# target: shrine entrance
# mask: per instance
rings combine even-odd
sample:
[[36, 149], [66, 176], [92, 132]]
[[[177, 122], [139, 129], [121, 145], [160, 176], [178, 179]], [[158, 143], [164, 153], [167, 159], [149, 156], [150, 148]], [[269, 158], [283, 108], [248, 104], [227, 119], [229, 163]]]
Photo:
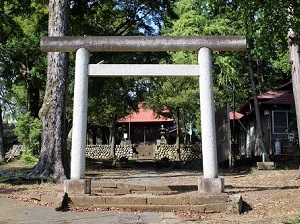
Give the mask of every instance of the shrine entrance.
[[[65, 187], [69, 190], [84, 189], [79, 191], [85, 193], [90, 193], [90, 180], [85, 179], [85, 161], [87, 116], [88, 80], [89, 77], [111, 76], [199, 76], [200, 98], [202, 147], [203, 169], [203, 177], [199, 177], [198, 191], [204, 193], [220, 193], [224, 191], [224, 180], [218, 177], [217, 151], [216, 136], [214, 99], [212, 75], [212, 60], [211, 51], [238, 51], [246, 49], [246, 40], [237, 36], [189, 36], [185, 37], [181, 36], [158, 36], [154, 37], [132, 36], [113, 36], [67, 37], [43, 37], [41, 43], [41, 50], [47, 52], [76, 52], [75, 73], [72, 144], [71, 155], [71, 179], [65, 181]], [[198, 54], [198, 65], [191, 65], [133, 64], [89, 64], [90, 56], [90, 52], [137, 52], [139, 51], [196, 51]]]

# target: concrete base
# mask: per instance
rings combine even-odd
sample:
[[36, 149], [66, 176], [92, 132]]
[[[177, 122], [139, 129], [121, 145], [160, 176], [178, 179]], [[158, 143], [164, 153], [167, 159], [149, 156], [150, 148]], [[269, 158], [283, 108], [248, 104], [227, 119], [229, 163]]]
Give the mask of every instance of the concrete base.
[[[243, 201], [241, 195], [228, 195], [224, 193], [214, 194], [201, 194], [197, 192], [198, 186], [196, 185], [144, 185], [129, 183], [123, 183], [103, 182], [93, 181], [93, 194], [74, 194], [68, 195], [72, 202], [68, 206], [71, 208], [95, 208], [108, 210], [114, 208], [127, 209], [132, 210], [145, 211], [168, 212], [179, 211], [207, 213], [216, 212], [227, 212], [241, 213], [243, 209]], [[45, 195], [37, 194], [31, 196], [30, 199], [34, 199], [45, 202], [52, 202], [56, 204], [61, 209], [64, 196], [65, 195], [61, 194], [58, 197], [54, 195]], [[221, 179], [216, 180], [220, 183]], [[25, 195], [27, 199], [29, 195]]]
[[99, 208], [103, 209], [118, 208], [142, 211], [172, 212], [177, 211], [184, 211], [204, 213], [225, 212], [241, 213], [243, 201], [240, 195], [235, 195], [229, 196], [224, 194], [214, 195], [202, 195], [198, 194], [190, 195], [183, 194], [171, 195], [153, 195], [149, 194], [143, 195], [136, 194], [118, 195], [107, 195], [75, 195], [70, 197], [72, 204], [69, 204], [70, 208]]
[[259, 170], [271, 170], [275, 169], [275, 165], [274, 162], [257, 162], [257, 166]]
[[[119, 208], [120, 209], [135, 210], [139, 211], [168, 212], [181, 211], [203, 213], [218, 213], [222, 212], [227, 213], [241, 213], [243, 208], [243, 201], [241, 195], [228, 195], [224, 194], [214, 195], [208, 195], [192, 194], [188, 195], [184, 194], [170, 195], [153, 195], [149, 194], [145, 195], [134, 194], [122, 195], [83, 195], [75, 194], [70, 196], [72, 202], [68, 205], [70, 209], [75, 208], [88, 208], [93, 210], [96, 208], [106, 210]], [[40, 202], [54, 202], [58, 207], [61, 203], [62, 195], [56, 196], [50, 195], [47, 197], [41, 197]], [[26, 199], [33, 198], [33, 196], [25, 195], [20, 195], [20, 197]]]
[[199, 179], [198, 186], [198, 190], [200, 193], [213, 194], [218, 194], [224, 192], [224, 179], [220, 178], [206, 178], [200, 177]]
[[64, 192], [68, 193], [69, 195], [72, 194], [90, 194], [91, 192], [91, 179], [69, 179], [64, 181]]

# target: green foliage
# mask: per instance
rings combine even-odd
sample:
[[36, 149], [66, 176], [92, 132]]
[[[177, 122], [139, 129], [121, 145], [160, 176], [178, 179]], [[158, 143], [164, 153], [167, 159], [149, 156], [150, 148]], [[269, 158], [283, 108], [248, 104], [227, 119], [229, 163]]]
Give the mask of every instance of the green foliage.
[[300, 215], [296, 215], [296, 216], [284, 219], [283, 221], [282, 219], [282, 223], [287, 224], [299, 224], [300, 222]]
[[[0, 65], [1, 67], [0, 78], [3, 78], [6, 92], [2, 95], [4, 96], [3, 109], [13, 120], [17, 120], [18, 109], [21, 107], [29, 110], [34, 117], [37, 117], [38, 111], [41, 105], [42, 95], [45, 84], [46, 77], [45, 73], [46, 63], [46, 55], [41, 52], [39, 44], [41, 37], [46, 35], [47, 29], [47, 24], [48, 10], [46, 2], [36, 1], [7, 1], [3, 0], [1, 6], [0, 15], [1, 21], [5, 21], [0, 25], [0, 31], [1, 35], [0, 42]], [[19, 92], [10, 91], [13, 84], [15, 89]], [[19, 90], [23, 89], [22, 98]], [[18, 92], [18, 95], [13, 94]]]
[[153, 78], [150, 87], [150, 92], [146, 99], [148, 106], [158, 114], [162, 114], [164, 108], [167, 108], [169, 116], [173, 118], [181, 128], [185, 130], [189, 127], [188, 123], [192, 123], [193, 128], [197, 127], [199, 131], [199, 115], [198, 117], [200, 107], [199, 102], [199, 92], [198, 79], [194, 77], [167, 77], [161, 78]]
[[24, 161], [31, 162], [31, 161], [36, 158], [30, 158], [31, 156], [35, 157], [39, 155], [40, 138], [42, 129], [42, 125], [40, 121], [36, 118], [34, 118], [28, 113], [19, 118], [18, 123], [17, 121], [15, 130], [19, 141], [26, 150], [26, 151], [22, 157]]
[[38, 160], [39, 160], [39, 156], [37, 155], [35, 155], [31, 154], [31, 152], [27, 150], [23, 152], [21, 156], [21, 160], [26, 164], [29, 165], [33, 165], [37, 164]]
[[[117, 1], [105, 0], [103, 1], [72, 1], [72, 6], [70, 10], [71, 18], [71, 31], [72, 35], [122, 36], [123, 35], [129, 36], [134, 35], [156, 35], [160, 32], [159, 28], [171, 14], [171, 10], [170, 5], [172, 1], [151, 0], [141, 1]], [[138, 109], [138, 103], [144, 100], [144, 96], [147, 89], [147, 79], [136, 77], [102, 77], [95, 79], [89, 79], [88, 117], [88, 122], [99, 125], [103, 125], [113, 129], [116, 120]], [[158, 63], [160, 59], [166, 57], [166, 53], [156, 52], [141, 52], [119, 53], [106, 53], [101, 52], [92, 54], [91, 59], [91, 63], [97, 63], [101, 61], [112, 64], [117, 63], [148, 64]], [[72, 79], [69, 84], [73, 85]], [[68, 111], [71, 117], [72, 112]], [[73, 94], [71, 89], [70, 94]]]
[[112, 35], [116, 36], [129, 35], [157, 35], [160, 30], [161, 24], [169, 18], [172, 14], [170, 4], [174, 1], [170, 0], [166, 1], [156, 0], [132, 1], [113, 1], [109, 0], [97, 1], [86, 1], [88, 0], [80, 1], [72, 1], [71, 14], [71, 33], [74, 35], [104, 35], [108, 36]]
[[[290, 79], [290, 67], [286, 41], [286, 35], [288, 27], [299, 28], [299, 10], [289, 11], [288, 7], [296, 7], [296, 2], [282, 0], [252, 1], [237, 0], [227, 1], [214, 0], [200, 1], [193, 0], [163, 1], [159, 0], [133, 1], [114, 1], [108, 0], [100, 1], [76, 0], [70, 2], [70, 35], [78, 36], [85, 35], [128, 35], [195, 35], [242, 35], [252, 40], [254, 44], [253, 52], [255, 61], [256, 80], [264, 80], [263, 84], [266, 90], [270, 89], [282, 84]], [[40, 38], [46, 34], [48, 11], [47, 1], [12, 1], [3, 1], [0, 5], [0, 65], [1, 97], [4, 101], [4, 110], [6, 114], [10, 113], [12, 119], [16, 119], [18, 115], [29, 109], [32, 115], [36, 116], [43, 97], [46, 75], [46, 54], [42, 54], [39, 49]], [[115, 120], [137, 109], [138, 102], [144, 100], [149, 87], [151, 92], [147, 98], [156, 111], [160, 112], [163, 105], [169, 108], [174, 118], [177, 116], [175, 111], [179, 108], [182, 122], [190, 119], [191, 115], [196, 113], [198, 118], [199, 104], [198, 81], [193, 78], [157, 78], [145, 79], [129, 77], [109, 78], [105, 77], [89, 81], [89, 121], [101, 125], [113, 126]], [[213, 75], [216, 104], [223, 106], [225, 102], [232, 102], [232, 91], [223, 85], [236, 85], [236, 105], [239, 106], [251, 97], [251, 92], [248, 74], [247, 59], [244, 52], [213, 52]], [[193, 52], [172, 52], [167, 54], [159, 52], [119, 53], [100, 52], [91, 54], [91, 63], [97, 63], [103, 60], [107, 63], [158, 63], [197, 64], [197, 54]], [[70, 54], [69, 96], [71, 100], [73, 95], [74, 61], [74, 54]], [[72, 117], [72, 105], [68, 105], [67, 112], [68, 119]], [[199, 120], [194, 120], [194, 124], [200, 124]], [[35, 107], [29, 106], [36, 103]]]
[[[264, 80], [260, 82], [260, 91], [266, 91], [284, 84], [291, 79], [290, 70], [289, 58], [286, 38], [288, 30], [290, 27], [298, 29], [299, 19], [299, 10], [292, 10], [298, 3], [282, 0], [273, 0], [261, 1], [257, 0], [249, 1], [237, 0], [229, 1], [209, 0], [208, 9], [213, 15], [219, 18], [230, 18], [231, 23], [238, 29], [237, 34], [241, 34], [251, 41], [251, 52], [253, 56], [254, 66], [254, 71], [256, 74], [256, 84], [258, 84], [258, 80]], [[245, 61], [245, 65], [247, 65], [247, 61]]]
[[144, 99], [144, 95], [146, 91], [143, 81], [136, 78], [130, 77], [120, 78], [104, 78], [91, 80], [90, 84], [89, 101], [89, 109], [88, 121], [100, 125], [104, 125], [110, 127], [112, 127], [115, 121], [120, 118], [138, 109], [138, 103]]
[[[233, 10], [229, 8], [216, 13], [207, 2], [203, 2], [191, 0], [178, 0], [174, 5], [174, 10], [177, 15], [174, 19], [169, 21], [163, 28], [163, 35], [174, 35], [185, 36], [190, 35], [194, 36], [203, 35], [234, 35], [241, 34], [241, 29], [242, 25], [239, 21], [239, 15]], [[195, 78], [174, 78], [166, 78], [152, 79], [149, 98], [147, 96], [147, 101], [156, 112], [160, 113], [164, 105], [170, 110], [171, 116], [179, 121], [181, 127], [186, 128], [184, 127], [192, 121], [194, 127], [200, 130], [199, 103], [199, 91], [198, 80]], [[237, 52], [213, 52], [213, 71], [214, 77], [216, 106], [222, 106], [229, 101], [233, 105], [232, 96], [232, 90], [227, 89], [224, 85], [232, 86], [234, 83], [239, 92], [238, 96], [235, 101], [242, 103], [250, 96], [250, 90], [249, 79], [245, 76], [247, 68], [245, 61], [245, 53]], [[197, 64], [197, 54], [194, 52], [170, 52], [170, 56], [172, 63], [179, 64]], [[248, 84], [249, 87], [245, 88]], [[178, 116], [178, 110], [180, 115]]]
[[[237, 6], [234, 11], [233, 6], [222, 8], [217, 8], [217, 4], [211, 5], [212, 1], [204, 2], [189, 0], [176, 1], [175, 8], [175, 12], [178, 14], [176, 19], [170, 21], [168, 27], [164, 27], [163, 31], [165, 35], [218, 35], [241, 35], [243, 25], [239, 18], [239, 10]], [[236, 89], [240, 93], [236, 99], [236, 104], [240, 105], [246, 101], [251, 95], [249, 79], [245, 75], [247, 76], [247, 64], [245, 52], [213, 52], [213, 76], [215, 87], [215, 97], [217, 106], [223, 106], [225, 102], [230, 102], [233, 107], [232, 92], [223, 85], [232, 86], [235, 82]], [[170, 54], [173, 63], [180, 64], [197, 64], [197, 54], [194, 52], [171, 52]]]

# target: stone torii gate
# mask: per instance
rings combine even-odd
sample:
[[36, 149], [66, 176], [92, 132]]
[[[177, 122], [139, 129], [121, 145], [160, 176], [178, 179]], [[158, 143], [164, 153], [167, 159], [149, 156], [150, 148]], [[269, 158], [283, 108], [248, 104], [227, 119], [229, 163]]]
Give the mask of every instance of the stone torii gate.
[[[144, 76], [199, 76], [200, 98], [202, 147], [203, 169], [203, 177], [199, 177], [198, 191], [204, 193], [220, 193], [224, 191], [224, 180], [218, 177], [217, 151], [215, 121], [215, 115], [212, 73], [212, 64], [211, 51], [238, 51], [246, 49], [246, 40], [238, 36], [148, 36], [98, 36], [76, 37], [67, 36], [65, 37], [44, 37], [41, 41], [41, 50], [45, 52], [76, 52], [75, 73], [72, 144], [71, 155], [71, 179], [65, 181], [65, 192], [90, 193], [91, 189], [91, 185], [90, 180], [85, 179], [85, 159], [87, 116], [88, 77], [97, 76], [123, 76], [127, 75]], [[161, 65], [145, 64], [141, 65], [133, 64], [89, 64], [90, 52], [136, 52], [140, 51], [198, 51], [198, 65]]]

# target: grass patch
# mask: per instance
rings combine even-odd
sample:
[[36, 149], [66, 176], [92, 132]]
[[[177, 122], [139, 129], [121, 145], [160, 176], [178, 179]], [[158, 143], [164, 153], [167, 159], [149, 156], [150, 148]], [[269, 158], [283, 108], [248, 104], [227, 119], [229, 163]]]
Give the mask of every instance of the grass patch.
[[0, 170], [11, 170], [9, 171], [15, 170], [19, 170], [19, 169], [21, 170], [30, 169], [37, 163], [33, 163], [25, 164], [21, 159], [17, 159], [12, 162], [4, 162], [0, 163]]
[[28, 176], [29, 171], [30, 171], [35, 164], [25, 164], [22, 160], [18, 159], [20, 160], [14, 160], [13, 162], [3, 163], [0, 164], [0, 183], [4, 183], [16, 185], [31, 183], [32, 183]]
[[7, 183], [11, 184], [16, 185], [27, 183], [30, 183], [30, 179], [24, 174], [22, 174], [7, 172], [9, 173], [5, 173], [0, 176], [0, 183]]
[[282, 219], [282, 223], [287, 224], [296, 224], [300, 223], [300, 215], [295, 215], [297, 216], [290, 217], [283, 220]]

